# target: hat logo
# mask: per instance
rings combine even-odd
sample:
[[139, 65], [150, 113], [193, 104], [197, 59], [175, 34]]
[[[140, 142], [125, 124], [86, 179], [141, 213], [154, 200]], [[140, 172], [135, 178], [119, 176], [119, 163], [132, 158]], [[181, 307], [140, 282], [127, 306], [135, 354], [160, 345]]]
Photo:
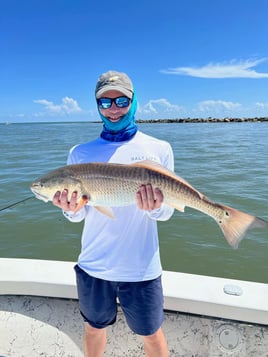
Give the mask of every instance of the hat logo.
[[109, 78], [109, 82], [117, 81], [119, 78], [119, 76], [114, 76]]

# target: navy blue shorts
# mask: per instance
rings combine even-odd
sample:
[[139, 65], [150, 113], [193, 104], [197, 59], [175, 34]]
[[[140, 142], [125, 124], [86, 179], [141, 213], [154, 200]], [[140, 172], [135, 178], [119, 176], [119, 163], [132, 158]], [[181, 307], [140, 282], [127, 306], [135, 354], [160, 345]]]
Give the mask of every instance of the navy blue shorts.
[[130, 329], [137, 334], [145, 336], [155, 333], [160, 327], [164, 319], [163, 304], [163, 293], [161, 280], [161, 276], [153, 280], [138, 282], [118, 282], [108, 281], [92, 277], [85, 272], [76, 264], [75, 268], [80, 311], [85, 321], [95, 328], [104, 328], [112, 324], [116, 321], [117, 311], [117, 296], [120, 302], [120, 305], [123, 311]]

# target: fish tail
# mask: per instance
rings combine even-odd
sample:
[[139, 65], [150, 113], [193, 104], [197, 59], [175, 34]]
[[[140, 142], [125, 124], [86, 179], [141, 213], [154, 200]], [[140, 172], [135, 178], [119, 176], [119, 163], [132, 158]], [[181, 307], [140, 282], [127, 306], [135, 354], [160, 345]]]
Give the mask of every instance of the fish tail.
[[224, 218], [220, 220], [216, 220], [222, 230], [225, 237], [229, 244], [234, 248], [238, 248], [239, 243], [245, 236], [248, 230], [255, 228], [268, 228], [268, 222], [262, 219], [248, 214], [227, 206], [220, 205], [224, 212]]

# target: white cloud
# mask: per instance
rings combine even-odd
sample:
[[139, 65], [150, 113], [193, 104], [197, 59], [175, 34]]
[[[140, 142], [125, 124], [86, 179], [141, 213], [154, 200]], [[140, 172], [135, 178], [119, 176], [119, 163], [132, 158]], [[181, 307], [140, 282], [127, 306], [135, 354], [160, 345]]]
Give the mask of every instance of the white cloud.
[[246, 113], [246, 109], [242, 104], [229, 101], [219, 100], [207, 100], [197, 103], [196, 107], [191, 110], [191, 112], [190, 116], [199, 117], [213, 117], [222, 118], [227, 117], [244, 116]]
[[194, 77], [205, 78], [268, 78], [268, 73], [258, 72], [252, 69], [259, 64], [268, 60], [268, 58], [261, 58], [259, 59], [250, 59], [242, 61], [242, 60], [239, 61], [234, 59], [227, 63], [226, 62], [220, 63], [210, 63], [201, 67], [182, 67], [172, 68], [165, 70], [160, 71], [166, 74], [185, 75]]
[[[51, 115], [65, 115], [77, 113], [80, 113], [82, 110], [79, 106], [77, 101], [72, 98], [68, 97], [64, 97], [63, 99], [62, 97], [62, 102], [59, 104], [55, 104], [51, 101], [45, 100], [47, 99], [42, 99], [34, 100], [35, 103], [43, 105], [46, 111], [46, 115], [48, 113]], [[43, 113], [37, 113], [34, 115], [39, 116], [43, 115], [41, 114]]]
[[228, 116], [232, 117], [236, 116], [240, 116], [243, 111], [244, 113], [245, 109], [241, 103], [221, 100], [207, 100], [197, 103], [195, 107], [190, 109], [175, 104], [171, 104], [167, 99], [162, 98], [162, 99], [151, 100], [143, 106], [139, 106], [138, 112], [142, 118], [157, 119], [181, 118], [188, 117], [213, 117], [223, 118]]
[[9, 114], [8, 117], [11, 118], [24, 118], [26, 115], [22, 113], [17, 113], [19, 114]]
[[254, 112], [256, 115], [257, 116], [263, 116], [267, 117], [268, 115], [268, 102], [256, 102], [255, 104], [255, 108]]
[[143, 106], [139, 105], [139, 109], [137, 110], [142, 114], [161, 114], [165, 115], [178, 114], [178, 113], [183, 111], [183, 107], [173, 104], [170, 103], [167, 99], [163, 98], [159, 99], [151, 100], [148, 103]]
[[257, 102], [256, 105], [258, 108], [263, 109], [268, 109], [268, 102]]
[[207, 100], [198, 103], [198, 110], [202, 112], [207, 112], [211, 111], [215, 112], [228, 111], [234, 111], [241, 108], [241, 104], [228, 101], [216, 100]]

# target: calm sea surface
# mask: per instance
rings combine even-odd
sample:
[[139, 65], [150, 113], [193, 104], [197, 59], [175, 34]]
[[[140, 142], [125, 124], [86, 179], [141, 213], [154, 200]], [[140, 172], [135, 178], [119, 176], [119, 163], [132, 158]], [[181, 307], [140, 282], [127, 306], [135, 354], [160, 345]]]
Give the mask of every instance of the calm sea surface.
[[[173, 148], [175, 157], [175, 171], [212, 200], [217, 201], [261, 217], [268, 220], [268, 123], [206, 123], [182, 124], [172, 123], [170, 124], [140, 124], [140, 130], [144, 132], [170, 142]], [[170, 220], [159, 224], [160, 244], [163, 268], [167, 270], [221, 277], [268, 283], [268, 230], [252, 230], [235, 251], [229, 247], [216, 223], [208, 216], [187, 208], [185, 213], [176, 212]], [[98, 135], [101, 129], [101, 124], [85, 123], [51, 123], [47, 124], [22, 124], [0, 125], [0, 209], [15, 202], [30, 196], [29, 184], [42, 174], [65, 164], [68, 151], [75, 144], [91, 140]], [[82, 224], [68, 222], [57, 208], [36, 199], [32, 199], [14, 207], [0, 212], [0, 257], [13, 257], [75, 261], [79, 253]]]

